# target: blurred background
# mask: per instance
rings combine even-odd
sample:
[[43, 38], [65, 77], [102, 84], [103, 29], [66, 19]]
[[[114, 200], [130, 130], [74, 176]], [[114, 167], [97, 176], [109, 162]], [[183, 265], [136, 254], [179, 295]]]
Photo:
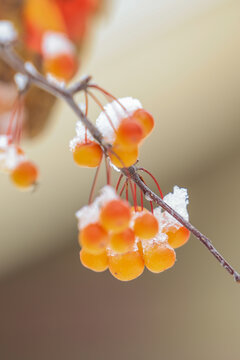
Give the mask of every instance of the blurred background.
[[[4, 176], [0, 180], [0, 359], [5, 360], [124, 359], [196, 359], [239, 359], [240, 304], [240, 288], [198, 240], [192, 237], [187, 245], [177, 251], [177, 264], [164, 274], [154, 275], [146, 270], [140, 278], [128, 283], [119, 282], [108, 273], [97, 274], [80, 266], [77, 238], [77, 225], [74, 213], [87, 202], [94, 171], [76, 168], [68, 148], [68, 142], [74, 135], [76, 118], [63, 102], [57, 102], [44, 131], [32, 141], [25, 141], [24, 148], [41, 169], [41, 182], [35, 193], [19, 193]], [[118, 97], [133, 96], [140, 99], [146, 109], [153, 113], [156, 121], [155, 131], [141, 148], [140, 163], [157, 177], [165, 194], [176, 185], [188, 188], [190, 199], [190, 221], [212, 240], [217, 249], [240, 271], [239, 207], [240, 191], [240, 70], [240, 2], [227, 0], [127, 0], [109, 1], [100, 18], [95, 22], [93, 34], [89, 38], [80, 71], [76, 78], [85, 73], [91, 74], [97, 82]], [[105, 182], [105, 174], [101, 173], [99, 187]], [[91, 115], [94, 120], [98, 113], [94, 106]]]

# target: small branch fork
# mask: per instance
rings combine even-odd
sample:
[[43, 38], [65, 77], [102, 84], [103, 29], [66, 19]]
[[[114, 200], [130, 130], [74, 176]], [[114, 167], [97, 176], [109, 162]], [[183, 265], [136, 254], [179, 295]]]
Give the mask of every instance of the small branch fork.
[[[12, 44], [0, 44], [0, 58], [7, 64], [17, 72], [18, 72], [28, 77], [28, 83], [25, 90], [27, 92], [29, 85], [34, 85], [50, 93], [56, 97], [63, 99], [75, 113], [94, 138], [100, 145], [106, 155], [108, 150], [111, 149], [111, 145], [105, 142], [101, 133], [87, 117], [82, 111], [74, 99], [74, 95], [81, 91], [87, 91], [88, 87], [97, 87], [97, 85], [91, 83], [91, 76], [86, 76], [74, 85], [68, 88], [63, 87], [48, 80], [33, 68], [27, 66], [14, 50]], [[143, 182], [142, 178], [137, 173], [143, 169], [135, 166], [120, 169], [123, 175], [127, 178], [129, 182], [133, 181], [138, 187], [149, 201], [152, 201], [166, 211], [190, 231], [195, 237], [199, 239], [202, 243], [237, 282], [240, 283], [240, 275], [223, 257], [212, 244], [210, 240], [191, 224], [182, 217], [173, 209], [169, 206]]]

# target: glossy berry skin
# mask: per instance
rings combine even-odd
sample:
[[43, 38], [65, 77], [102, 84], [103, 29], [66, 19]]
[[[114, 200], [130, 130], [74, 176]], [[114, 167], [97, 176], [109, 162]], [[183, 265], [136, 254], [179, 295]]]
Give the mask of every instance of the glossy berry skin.
[[116, 233], [112, 234], [110, 238], [110, 247], [115, 253], [120, 254], [125, 253], [133, 249], [133, 248], [135, 241], [135, 235], [132, 229], [129, 228], [123, 231], [124, 232]]
[[154, 127], [154, 121], [153, 117], [150, 113], [143, 109], [139, 109], [135, 111], [132, 116], [135, 121], [139, 123], [139, 124], [142, 128], [144, 137], [148, 136], [152, 131]]
[[84, 143], [78, 144], [74, 150], [73, 153], [73, 158], [76, 164], [83, 167], [87, 167], [94, 168], [100, 165], [102, 159], [103, 153], [101, 147], [96, 142], [90, 141], [86, 143]]
[[145, 245], [145, 243], [141, 243], [143, 244], [143, 256], [145, 264], [148, 269], [149, 270], [154, 273], [159, 273], [164, 271], [172, 267], [175, 263], [176, 259], [176, 255], [174, 249], [173, 249], [168, 245], [164, 243], [153, 242], [149, 242], [149, 244]]
[[106, 247], [108, 244], [109, 240], [109, 236], [106, 230], [98, 223], [91, 223], [81, 230], [79, 234], [79, 242], [80, 244], [86, 252], [91, 253], [89, 254], [97, 255], [105, 251]]
[[11, 179], [15, 186], [21, 189], [28, 189], [32, 187], [32, 186], [36, 184], [38, 177], [38, 170], [36, 166], [32, 163], [29, 161], [24, 161], [17, 165], [17, 166], [11, 173], [10, 175]]
[[83, 249], [80, 252], [80, 260], [83, 266], [84, 266], [87, 268], [96, 272], [101, 272], [105, 271], [108, 267], [108, 259], [106, 251], [96, 255], [89, 253]]
[[135, 220], [134, 225], [134, 229], [135, 235], [141, 239], [145, 240], [154, 238], [158, 232], [159, 228], [159, 225], [157, 220], [154, 215], [148, 212], [145, 212], [137, 217]]
[[140, 251], [129, 251], [129, 252], [122, 254], [118, 254], [110, 255], [109, 258], [109, 269], [112, 275], [116, 278], [122, 281], [129, 281], [134, 279], [138, 277], [143, 273], [144, 269], [144, 262], [139, 252]]
[[116, 142], [115, 142], [112, 147], [112, 151], [109, 150], [108, 153], [109, 156], [111, 161], [116, 167], [121, 168], [128, 167], [134, 164], [135, 164], [138, 159], [138, 147], [125, 147], [120, 144]]
[[108, 231], [111, 231], [115, 233], [121, 232], [128, 228], [131, 216], [131, 212], [130, 207], [126, 201], [120, 200], [115, 199], [117, 200], [112, 200], [105, 204], [102, 208], [100, 214], [100, 222], [103, 227]]
[[168, 236], [168, 242], [171, 247], [175, 249], [180, 247], [187, 243], [187, 242], [189, 239], [190, 235], [190, 231], [186, 228], [182, 226], [178, 229], [172, 227], [169, 229], [165, 231], [163, 230]]
[[130, 117], [129, 117], [122, 120], [117, 130], [117, 142], [122, 145], [126, 147], [135, 147], [140, 144], [140, 143], [144, 136], [142, 128], [140, 124], [132, 118]]
[[71, 80], [76, 73], [78, 68], [77, 60], [74, 55], [66, 54], [62, 54], [55, 57], [44, 58], [43, 63], [43, 69], [45, 74], [49, 73], [51, 74], [58, 79], [61, 80], [68, 82], [70, 80]]

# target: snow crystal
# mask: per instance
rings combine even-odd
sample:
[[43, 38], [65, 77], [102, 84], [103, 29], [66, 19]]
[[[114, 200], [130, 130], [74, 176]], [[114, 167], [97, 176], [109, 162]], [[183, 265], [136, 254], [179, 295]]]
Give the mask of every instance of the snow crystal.
[[32, 75], [36, 75], [37, 73], [37, 71], [33, 64], [30, 62], [26, 62], [25, 65], [24, 64], [26, 70]]
[[[187, 189], [183, 188], [179, 188], [178, 186], [174, 186], [173, 193], [170, 193], [165, 196], [163, 200], [166, 203], [186, 220], [188, 221], [189, 219], [188, 211], [187, 210], [187, 206], [189, 202]], [[176, 219], [167, 212], [165, 210], [163, 213], [161, 207], [158, 207], [154, 209], [154, 214], [155, 216], [158, 220], [161, 228], [164, 227], [169, 227], [173, 226], [177, 228], [181, 227], [182, 226]]]
[[9, 43], [16, 40], [17, 38], [17, 33], [12, 23], [9, 21], [2, 20], [1, 22], [0, 20], [0, 43], [5, 44], [5, 43]]
[[0, 135], [0, 150], [4, 150], [8, 147], [9, 141], [9, 137], [6, 135]]
[[25, 160], [25, 155], [19, 154], [18, 153], [15, 145], [8, 145], [6, 149], [4, 151], [0, 151], [0, 171], [6, 173], [7, 173], [12, 170], [21, 162]]
[[161, 232], [159, 232], [155, 237], [149, 240], [142, 241], [143, 250], [144, 249], [148, 248], [147, 247], [152, 245], [156, 243], [159, 244], [159, 243], [163, 244], [167, 247], [172, 248], [168, 245], [167, 241], [168, 237], [165, 233]]
[[87, 139], [93, 141], [94, 139], [89, 130], [86, 130], [86, 128], [82, 123], [81, 121], [77, 121], [76, 124], [76, 128], [75, 126], [77, 136], [72, 139], [69, 143], [69, 147], [70, 151], [74, 151], [77, 145], [77, 144], [84, 143], [86, 135], [87, 135]]
[[[104, 106], [104, 111], [101, 112], [96, 121], [96, 125], [98, 129], [102, 134], [105, 140], [110, 143], [114, 143], [113, 142], [115, 138], [115, 133], [113, 127], [117, 129], [120, 123], [121, 119], [126, 117], [132, 115], [134, 111], [143, 107], [139, 100], [131, 97], [124, 97], [126, 98], [121, 98], [110, 103]], [[110, 124], [109, 118], [112, 120]]]
[[14, 77], [15, 82], [19, 91], [21, 91], [25, 90], [25, 89], [27, 85], [29, 80], [28, 76], [25, 75], [20, 73], [16, 73]]
[[108, 185], [106, 185], [101, 189], [100, 194], [90, 205], [86, 206], [85, 206], [75, 213], [78, 220], [78, 222], [79, 230], [83, 228], [88, 225], [88, 224], [97, 222], [99, 219], [99, 215], [101, 207], [107, 202], [119, 198], [114, 188]]
[[72, 55], [76, 52], [74, 46], [70, 40], [69, 40], [65, 34], [57, 32], [53, 32], [49, 31], [44, 34], [42, 42], [42, 48], [43, 56], [48, 57], [55, 57], [59, 55], [65, 54], [69, 54]]

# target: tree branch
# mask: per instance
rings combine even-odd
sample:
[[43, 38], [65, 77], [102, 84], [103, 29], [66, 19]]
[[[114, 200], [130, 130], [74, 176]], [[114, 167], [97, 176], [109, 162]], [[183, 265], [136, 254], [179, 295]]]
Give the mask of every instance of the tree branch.
[[[59, 98], [62, 98], [70, 107], [86, 127], [94, 138], [101, 146], [106, 155], [111, 146], [105, 142], [102, 135], [89, 119], [85, 116], [75, 101], [74, 96], [77, 92], [86, 91], [90, 84], [91, 76], [85, 76], [82, 80], [71, 87], [67, 88], [49, 81], [34, 68], [26, 65], [20, 57], [15, 52], [11, 44], [0, 44], [0, 57], [12, 68], [18, 72], [28, 77], [29, 81], [29, 85], [34, 85], [46, 91]], [[233, 276], [236, 281], [240, 283], [240, 275], [223, 257], [212, 244], [210, 240], [191, 224], [182, 217], [173, 209], [168, 205], [148, 187], [147, 187], [138, 174], [138, 169], [135, 165], [128, 168], [120, 168], [122, 174], [131, 179], [141, 190], [147, 199], [153, 201], [171, 215], [191, 232], [195, 237], [199, 239], [202, 243], [211, 253], [223, 267], [227, 270], [229, 274]]]

